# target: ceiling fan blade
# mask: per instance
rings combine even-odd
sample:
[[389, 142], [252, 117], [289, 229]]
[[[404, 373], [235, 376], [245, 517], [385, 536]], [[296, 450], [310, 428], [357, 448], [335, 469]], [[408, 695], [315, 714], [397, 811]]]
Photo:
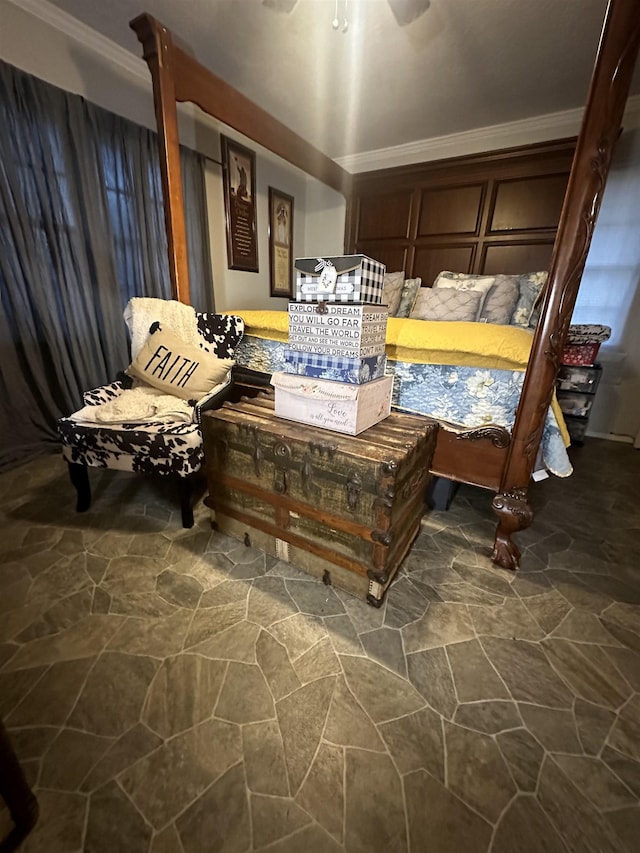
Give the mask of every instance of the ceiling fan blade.
[[400, 26], [404, 26], [415, 20], [427, 11], [430, 6], [430, 0], [387, 0], [397, 22]]
[[271, 9], [277, 12], [290, 13], [298, 2], [298, 0], [262, 0], [262, 4]]

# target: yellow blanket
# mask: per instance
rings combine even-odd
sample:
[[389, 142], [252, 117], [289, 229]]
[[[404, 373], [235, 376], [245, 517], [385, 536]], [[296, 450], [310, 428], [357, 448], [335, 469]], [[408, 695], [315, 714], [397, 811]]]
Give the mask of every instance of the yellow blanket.
[[[532, 341], [532, 331], [513, 326], [465, 322], [448, 322], [395, 318], [389, 318], [387, 326], [386, 347], [388, 359], [411, 363], [452, 364], [466, 366], [518, 370], [526, 369]], [[246, 335], [284, 342], [288, 342], [288, 313], [283, 311], [240, 310], [229, 312], [243, 317]]]
[[[397, 318], [389, 318], [387, 326], [386, 349], [388, 359], [410, 363], [442, 364], [524, 371], [528, 362], [533, 336], [532, 331], [521, 327], [480, 323], [431, 321]], [[246, 335], [283, 342], [288, 342], [288, 313], [284, 311], [250, 310], [229, 311], [244, 318]], [[552, 401], [552, 407], [567, 447], [570, 440], [555, 394]]]

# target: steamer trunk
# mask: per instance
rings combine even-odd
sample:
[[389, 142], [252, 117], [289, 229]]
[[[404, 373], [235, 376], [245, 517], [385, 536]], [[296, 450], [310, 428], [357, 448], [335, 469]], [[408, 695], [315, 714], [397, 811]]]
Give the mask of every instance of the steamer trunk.
[[206, 502], [215, 514], [214, 522], [218, 529], [268, 552], [379, 607], [386, 590], [419, 529], [438, 425], [426, 418], [395, 413], [357, 436], [349, 436], [276, 418], [271, 394], [204, 413], [202, 424], [209, 495]]

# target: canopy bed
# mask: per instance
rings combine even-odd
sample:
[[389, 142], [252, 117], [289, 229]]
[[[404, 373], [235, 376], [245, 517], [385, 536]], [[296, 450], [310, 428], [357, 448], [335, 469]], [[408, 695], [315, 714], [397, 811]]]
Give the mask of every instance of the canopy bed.
[[[441, 422], [431, 470], [434, 474], [494, 491], [492, 506], [498, 518], [492, 558], [496, 565], [515, 570], [521, 554], [511, 535], [531, 525], [533, 514], [527, 499], [527, 490], [542, 438], [570, 320], [622, 118], [640, 43], [640, 19], [636, 0], [611, 0], [604, 24], [580, 134], [577, 141], [538, 320], [527, 351], [527, 362], [515, 417], [510, 427], [490, 425], [472, 429]], [[189, 303], [189, 284], [178, 141], [177, 102], [191, 101], [210, 115], [350, 198], [352, 178], [338, 165], [213, 74], [174, 44], [170, 31], [146, 13], [131, 22], [151, 72], [161, 152], [169, 258], [174, 298]]]

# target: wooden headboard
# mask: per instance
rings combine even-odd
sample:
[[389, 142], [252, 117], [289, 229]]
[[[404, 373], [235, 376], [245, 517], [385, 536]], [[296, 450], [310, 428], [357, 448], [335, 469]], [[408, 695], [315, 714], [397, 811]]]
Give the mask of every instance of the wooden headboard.
[[388, 270], [404, 270], [408, 277], [420, 276], [424, 285], [430, 286], [441, 270], [492, 274], [499, 273], [516, 274], [549, 269], [556, 234], [575, 150], [575, 138], [484, 154], [454, 158], [448, 160], [358, 174], [352, 178], [352, 192], [347, 206], [346, 241], [348, 252], [367, 254], [385, 263]]

